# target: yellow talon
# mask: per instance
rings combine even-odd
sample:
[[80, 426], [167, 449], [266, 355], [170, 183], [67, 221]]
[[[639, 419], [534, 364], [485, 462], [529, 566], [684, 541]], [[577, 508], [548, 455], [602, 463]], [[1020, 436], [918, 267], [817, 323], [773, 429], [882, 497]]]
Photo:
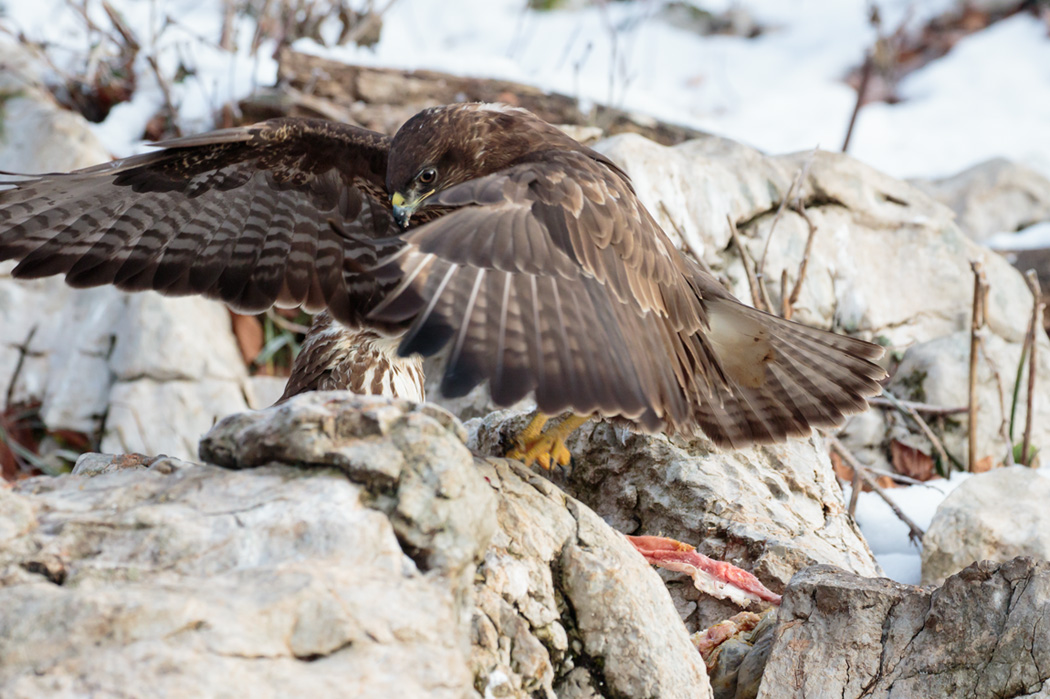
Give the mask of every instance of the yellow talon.
[[565, 466], [571, 462], [571, 455], [564, 441], [572, 432], [589, 419], [589, 417], [575, 414], [570, 415], [555, 427], [543, 432], [543, 428], [550, 418], [539, 411], [529, 424], [516, 438], [516, 446], [507, 453], [507, 457], [523, 461], [527, 467], [538, 462], [543, 468], [549, 470], [554, 464]]

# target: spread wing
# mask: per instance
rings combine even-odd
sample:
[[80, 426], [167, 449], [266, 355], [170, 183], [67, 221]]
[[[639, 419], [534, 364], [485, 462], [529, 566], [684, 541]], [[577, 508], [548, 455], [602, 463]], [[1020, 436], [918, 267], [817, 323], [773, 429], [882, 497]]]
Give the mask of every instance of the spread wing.
[[532, 392], [543, 412], [573, 411], [623, 417], [646, 429], [693, 432], [700, 428], [720, 444], [737, 446], [808, 433], [811, 425], [832, 424], [865, 405], [863, 397], [877, 392], [882, 370], [868, 360], [882, 353], [876, 346], [766, 316], [737, 302], [674, 248], [636, 198], [625, 177], [579, 152], [551, 151], [530, 162], [435, 193], [434, 203], [452, 210], [443, 217], [409, 232], [394, 259], [402, 274], [401, 281], [369, 315], [389, 323], [412, 323], [399, 349], [403, 353], [447, 353], [441, 389], [445, 395], [460, 395], [486, 379], [497, 404], [508, 405]]
[[371, 281], [344, 272], [345, 268], [373, 262], [376, 254], [367, 241], [398, 233], [388, 208], [384, 184], [389, 138], [357, 127], [317, 120], [277, 119], [254, 125], [165, 142], [161, 150], [69, 173], [22, 177], [0, 183], [0, 260], [18, 259], [13, 275], [26, 278], [62, 274], [75, 288], [111, 284], [128, 291], [151, 289], [170, 295], [200, 294], [223, 301], [242, 312], [257, 312], [274, 305], [305, 305], [310, 311], [329, 307], [337, 318], [349, 320], [361, 311], [354, 294], [372, 294]]
[[651, 430], [690, 419], [691, 407], [682, 386], [694, 371], [716, 371], [706, 356], [680, 340], [703, 327], [702, 306], [682, 272], [680, 255], [643, 210], [625, 178], [581, 153], [553, 150], [541, 159], [450, 188], [433, 196], [434, 203], [452, 210], [440, 219], [410, 231], [396, 261], [403, 273], [401, 283], [369, 316], [385, 322], [411, 322], [400, 352], [431, 354], [448, 347], [441, 390], [444, 395], [460, 395], [487, 379], [495, 402], [506, 406], [533, 391], [540, 409], [551, 414], [565, 410], [624, 416]]

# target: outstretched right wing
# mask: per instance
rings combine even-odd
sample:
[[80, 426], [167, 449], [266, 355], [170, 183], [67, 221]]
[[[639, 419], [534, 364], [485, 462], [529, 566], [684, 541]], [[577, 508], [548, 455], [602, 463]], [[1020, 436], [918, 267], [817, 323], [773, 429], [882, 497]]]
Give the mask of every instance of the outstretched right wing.
[[128, 291], [152, 289], [168, 295], [199, 294], [223, 301], [241, 312], [258, 312], [274, 305], [303, 306], [313, 311], [327, 307], [341, 320], [355, 320], [362, 311], [360, 299], [374, 296], [370, 277], [345, 273], [372, 264], [376, 253], [368, 241], [398, 234], [384, 187], [389, 138], [357, 127], [318, 120], [284, 118], [160, 143], [161, 150], [65, 174], [14, 177], [0, 183], [0, 260], [17, 259], [14, 277], [33, 278], [63, 273], [70, 286], [87, 287], [111, 284]]

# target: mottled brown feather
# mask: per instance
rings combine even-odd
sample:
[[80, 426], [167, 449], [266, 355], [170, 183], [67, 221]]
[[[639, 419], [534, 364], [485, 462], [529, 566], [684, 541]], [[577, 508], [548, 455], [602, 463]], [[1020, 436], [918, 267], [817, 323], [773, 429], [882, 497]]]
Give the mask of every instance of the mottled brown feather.
[[152, 289], [171, 295], [200, 294], [223, 301], [242, 312], [258, 312], [275, 304], [319, 310], [330, 306], [343, 321], [359, 319], [362, 308], [356, 296], [350, 299], [354, 278], [346, 279], [345, 263], [362, 255], [374, 261], [367, 240], [397, 234], [384, 188], [389, 139], [372, 131], [318, 120], [276, 119], [261, 124], [166, 142], [162, 150], [70, 173], [18, 178], [2, 184], [11, 187], [0, 192], [0, 259], [17, 259], [14, 276], [28, 278], [64, 273], [71, 286], [84, 287], [112, 284], [129, 291]]

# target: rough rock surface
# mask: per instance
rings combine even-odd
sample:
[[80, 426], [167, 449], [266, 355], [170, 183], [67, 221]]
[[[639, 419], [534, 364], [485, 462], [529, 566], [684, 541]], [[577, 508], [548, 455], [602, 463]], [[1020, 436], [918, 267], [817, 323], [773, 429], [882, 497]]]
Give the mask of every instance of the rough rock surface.
[[1026, 166], [999, 157], [976, 165], [950, 177], [936, 180], [915, 180], [911, 183], [954, 211], [961, 230], [974, 240], [980, 242], [998, 233], [1017, 231], [1034, 223], [1050, 219], [1050, 181], [1040, 173]]
[[335, 393], [302, 396], [268, 411], [230, 416], [202, 442], [202, 455], [229, 468], [134, 455], [82, 457], [75, 476], [30, 479], [0, 494], [0, 697], [118, 696], [128, 687], [148, 687], [157, 694], [189, 696], [535, 697], [710, 697], [704, 665], [690, 642], [658, 577], [621, 537], [592, 512], [544, 480], [505, 460], [477, 461], [464, 446], [460, 423], [436, 407]]
[[1050, 479], [1030, 468], [1014, 466], [995, 470], [973, 476], [950, 493], [940, 505], [923, 539], [922, 562], [922, 580], [924, 584], [941, 584], [944, 579], [976, 561], [988, 560], [1003, 562], [1022, 555], [1050, 561]]
[[[13, 263], [0, 263], [0, 394], [14, 404], [39, 405], [40, 418], [50, 430], [69, 430], [99, 437], [102, 449], [115, 452], [141, 451], [193, 458], [199, 438], [222, 416], [245, 409], [246, 371], [232, 334], [228, 312], [223, 305], [200, 298], [168, 299], [155, 294], [124, 294], [112, 288], [72, 290], [59, 278], [24, 281], [9, 278]], [[58, 107], [38, 82], [39, 64], [18, 46], [4, 41], [0, 46], [0, 94], [15, 95], [4, 99], [0, 151], [0, 170], [19, 172], [49, 172], [71, 170], [110, 159], [81, 117]]]
[[1046, 697], [1050, 692], [1050, 563], [1018, 558], [1005, 563], [984, 562], [970, 566], [933, 591], [882, 580], [860, 578], [826, 566], [813, 567], [799, 574], [788, 587], [779, 614], [777, 627], [758, 695], [759, 699], [784, 699], [810, 697], [860, 697], [906, 699], [927, 699], [931, 697]]
[[[880, 570], [854, 522], [848, 515], [821, 441], [794, 440], [783, 445], [730, 452], [717, 449], [706, 439], [688, 441], [666, 437], [630, 434], [607, 423], [587, 423], [567, 442], [575, 461], [567, 476], [553, 476], [565, 490], [595, 510], [602, 518], [624, 534], [667, 536], [696, 546], [704, 554], [750, 570], [775, 592], [781, 592], [794, 573], [814, 563], [830, 563], [863, 575], [878, 575]], [[739, 611], [734, 606], [699, 593], [687, 576], [661, 571], [690, 632], [705, 628]], [[501, 453], [529, 419], [526, 411], [504, 411], [467, 423], [472, 447], [483, 453]]]

